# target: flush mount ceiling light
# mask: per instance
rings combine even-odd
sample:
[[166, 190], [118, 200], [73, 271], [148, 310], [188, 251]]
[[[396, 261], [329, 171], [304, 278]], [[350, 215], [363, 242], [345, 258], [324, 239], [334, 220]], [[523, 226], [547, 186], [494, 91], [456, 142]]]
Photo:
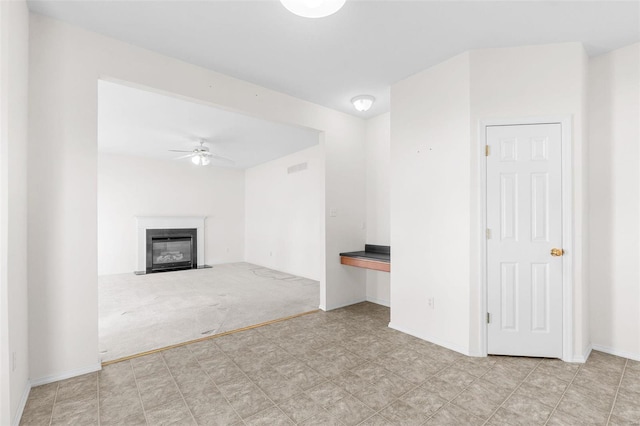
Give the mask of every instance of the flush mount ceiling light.
[[361, 112], [365, 112], [369, 110], [373, 104], [375, 100], [374, 96], [368, 95], [360, 95], [351, 99], [351, 102], [357, 110]]
[[280, 0], [283, 6], [292, 13], [302, 17], [311, 18], [320, 18], [328, 16], [338, 11], [344, 5], [346, 0]]

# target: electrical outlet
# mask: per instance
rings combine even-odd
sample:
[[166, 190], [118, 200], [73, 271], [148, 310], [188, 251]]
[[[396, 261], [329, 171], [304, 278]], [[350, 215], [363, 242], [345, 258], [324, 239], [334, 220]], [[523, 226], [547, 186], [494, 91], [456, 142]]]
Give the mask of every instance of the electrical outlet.
[[331, 208], [329, 212], [329, 216], [332, 217], [337, 217], [338, 212], [336, 208]]
[[433, 309], [435, 308], [435, 304], [434, 297], [429, 297], [428, 300], [428, 304], [429, 308]]

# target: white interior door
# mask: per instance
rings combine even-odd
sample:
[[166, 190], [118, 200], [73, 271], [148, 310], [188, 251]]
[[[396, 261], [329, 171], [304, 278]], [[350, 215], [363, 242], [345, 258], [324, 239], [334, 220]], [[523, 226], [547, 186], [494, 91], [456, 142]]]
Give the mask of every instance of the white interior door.
[[[561, 185], [562, 141], [561, 124], [548, 124], [486, 126], [486, 136], [489, 149], [487, 157], [487, 258], [488, 354], [494, 354], [560, 358], [562, 354], [562, 311], [563, 307], [562, 256], [562, 196]], [[560, 249], [556, 253], [552, 255], [552, 249]]]

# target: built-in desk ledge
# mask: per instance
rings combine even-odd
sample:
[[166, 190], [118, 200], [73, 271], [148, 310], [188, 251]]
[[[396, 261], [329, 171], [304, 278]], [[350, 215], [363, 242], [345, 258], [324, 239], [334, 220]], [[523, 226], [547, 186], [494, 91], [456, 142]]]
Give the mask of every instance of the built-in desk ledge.
[[364, 251], [345, 252], [340, 254], [341, 264], [387, 272], [390, 272], [390, 246], [373, 245], [367, 244], [366, 243]]

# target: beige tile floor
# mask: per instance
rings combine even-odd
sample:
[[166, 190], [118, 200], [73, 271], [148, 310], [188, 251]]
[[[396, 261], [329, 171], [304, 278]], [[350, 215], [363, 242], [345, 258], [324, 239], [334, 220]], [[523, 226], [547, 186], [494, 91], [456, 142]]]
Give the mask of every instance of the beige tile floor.
[[326, 313], [320, 312], [106, 366], [102, 371], [32, 389], [22, 420], [21, 425], [97, 424], [104, 425], [292, 425], [475, 425], [625, 425], [640, 424], [640, 362], [596, 352], [582, 365], [565, 363], [558, 360], [506, 357], [470, 358], [388, 328], [389, 309], [369, 303], [363, 303]]

